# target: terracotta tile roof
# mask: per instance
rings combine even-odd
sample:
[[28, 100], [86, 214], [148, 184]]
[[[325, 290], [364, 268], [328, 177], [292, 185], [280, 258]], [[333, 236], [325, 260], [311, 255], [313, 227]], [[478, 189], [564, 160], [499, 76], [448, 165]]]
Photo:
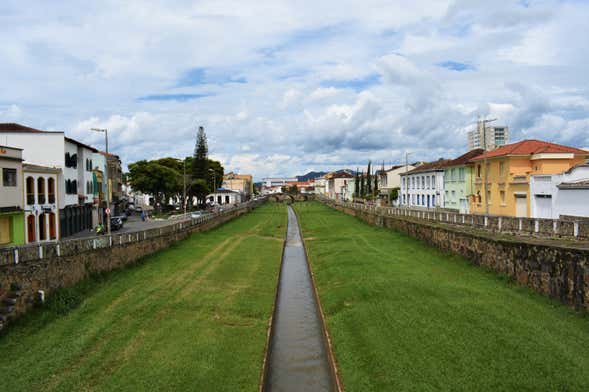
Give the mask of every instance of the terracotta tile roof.
[[399, 175], [412, 174], [424, 172], [436, 170], [443, 170], [444, 167], [448, 166], [450, 162], [453, 162], [451, 160], [445, 159], [439, 159], [439, 160], [432, 162], [425, 163], [411, 170], [406, 173], [402, 173]]
[[544, 153], [570, 153], [589, 156], [589, 152], [581, 149], [533, 139], [532, 139], [506, 145], [480, 155], [471, 159], [474, 161], [480, 160], [485, 158], [489, 158], [512, 155], [528, 155]]
[[477, 157], [485, 152], [485, 150], [480, 148], [478, 149], [474, 149], [464, 154], [453, 160], [451, 160], [447, 166], [454, 166], [463, 165], [467, 163], [474, 158]]
[[62, 132], [45, 131], [25, 126], [20, 124], [14, 123], [0, 123], [0, 132], [16, 132], [39, 133], [64, 133]]

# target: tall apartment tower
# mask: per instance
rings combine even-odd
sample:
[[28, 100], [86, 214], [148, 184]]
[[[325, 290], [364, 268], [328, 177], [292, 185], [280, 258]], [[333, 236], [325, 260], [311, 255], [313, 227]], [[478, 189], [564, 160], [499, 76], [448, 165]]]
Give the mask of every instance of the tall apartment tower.
[[487, 150], [491, 150], [509, 143], [509, 130], [507, 126], [492, 126], [488, 125], [483, 121], [478, 120], [476, 129], [468, 132], [468, 144], [469, 150], [480, 148]]

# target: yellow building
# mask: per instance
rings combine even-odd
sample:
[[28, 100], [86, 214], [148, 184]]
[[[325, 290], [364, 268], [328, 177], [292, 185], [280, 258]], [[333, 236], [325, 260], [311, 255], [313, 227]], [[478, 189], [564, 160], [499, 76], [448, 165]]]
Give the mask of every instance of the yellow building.
[[231, 172], [223, 176], [223, 182], [222, 187], [225, 189], [237, 191], [241, 192], [244, 200], [249, 200], [249, 199], [253, 193], [253, 178], [251, 175], [243, 174], [237, 174]]
[[471, 212], [477, 214], [484, 214], [523, 217], [530, 217], [530, 198], [529, 185], [530, 175], [543, 174], [554, 174], [561, 173], [578, 164], [585, 163], [589, 155], [588, 151], [537, 140], [525, 140], [520, 142], [507, 145], [475, 157], [471, 161], [474, 165], [474, 172], [472, 177], [474, 194], [471, 200]]

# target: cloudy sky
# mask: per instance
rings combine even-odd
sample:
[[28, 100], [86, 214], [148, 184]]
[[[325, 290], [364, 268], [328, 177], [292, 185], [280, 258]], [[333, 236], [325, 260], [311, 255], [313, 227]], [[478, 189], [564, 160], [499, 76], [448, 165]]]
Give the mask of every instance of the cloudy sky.
[[511, 128], [512, 141], [535, 138], [589, 148], [589, 1], [503, 0], [292, 1], [129, 1], [68, 2], [0, 1], [0, 122], [17, 122], [40, 129], [65, 131], [67, 135], [102, 148], [102, 135], [88, 131], [92, 126], [109, 128], [111, 149], [126, 162], [169, 156], [181, 157], [192, 153], [197, 126], [205, 126], [212, 157], [222, 160], [227, 170], [253, 173], [256, 178], [364, 165], [368, 159], [388, 164], [402, 161], [405, 151], [410, 151], [412, 159], [425, 160], [457, 156], [466, 151], [466, 133], [480, 116], [494, 117]]

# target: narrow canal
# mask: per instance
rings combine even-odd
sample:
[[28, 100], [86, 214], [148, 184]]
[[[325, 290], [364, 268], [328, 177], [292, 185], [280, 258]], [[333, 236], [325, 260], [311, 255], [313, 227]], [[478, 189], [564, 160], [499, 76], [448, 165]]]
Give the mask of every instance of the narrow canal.
[[315, 297], [297, 218], [292, 208], [288, 205], [288, 226], [275, 313], [272, 328], [272, 338], [269, 347], [266, 378], [264, 384], [264, 391], [334, 391], [334, 381], [330, 367], [325, 339], [322, 330], [322, 323]]

